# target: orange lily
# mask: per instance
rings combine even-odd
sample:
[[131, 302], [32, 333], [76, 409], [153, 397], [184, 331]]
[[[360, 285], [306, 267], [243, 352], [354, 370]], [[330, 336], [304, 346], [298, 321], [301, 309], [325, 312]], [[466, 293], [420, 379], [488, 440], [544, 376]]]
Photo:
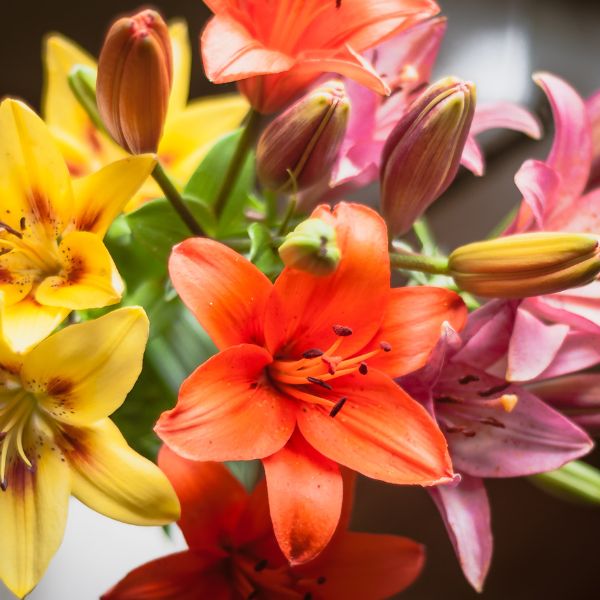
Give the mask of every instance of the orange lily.
[[122, 159], [76, 181], [71, 181], [65, 162], [47, 127], [37, 115], [20, 101], [6, 99], [0, 105], [0, 197], [2, 201], [0, 216], [0, 311], [3, 335], [14, 351], [24, 351], [45, 337], [73, 310], [103, 307], [120, 301], [123, 284], [112, 259], [102, 240], [109, 226], [155, 167], [154, 155], [143, 155]]
[[294, 564], [304, 563], [321, 553], [335, 531], [342, 505], [342, 481], [338, 463], [367, 476], [392, 483], [434, 485], [453, 476], [445, 439], [426, 411], [391, 379], [423, 366], [439, 337], [444, 320], [460, 329], [467, 313], [458, 295], [443, 289], [423, 287], [391, 289], [386, 225], [379, 215], [365, 206], [341, 203], [332, 211], [326, 206], [317, 207], [312, 216], [334, 226], [342, 257], [335, 273], [321, 277], [286, 267], [273, 285], [255, 266], [224, 245], [208, 239], [188, 239], [174, 248], [170, 261], [170, 275], [178, 292], [221, 351], [198, 368], [182, 385], [177, 406], [160, 417], [155, 431], [174, 451], [187, 458], [214, 461], [263, 459], [275, 534], [286, 557]]
[[269, 516], [266, 488], [262, 480], [250, 495], [222, 464], [211, 462], [192, 462], [163, 447], [159, 456], [159, 465], [166, 473], [180, 498], [182, 514], [179, 524], [189, 546], [189, 550], [152, 561], [134, 570], [103, 596], [101, 600], [195, 600], [199, 598], [224, 599], [301, 600], [308, 598], [315, 600], [335, 599], [354, 600], [389, 597], [407, 587], [420, 573], [424, 559], [423, 548], [411, 539], [396, 536], [346, 532], [352, 498], [352, 485], [347, 485], [344, 497], [344, 516], [330, 545], [316, 561], [297, 567], [290, 567], [277, 545]]
[[369, 61], [359, 53], [378, 44], [388, 37], [438, 13], [440, 9], [434, 0], [277, 0], [203, 0], [215, 15], [209, 22], [201, 36], [201, 49], [205, 70], [209, 79], [215, 83], [239, 81], [239, 87], [256, 110], [263, 113], [274, 113], [303, 91], [312, 82], [325, 72], [335, 72], [350, 78], [382, 94], [389, 94], [390, 90]]

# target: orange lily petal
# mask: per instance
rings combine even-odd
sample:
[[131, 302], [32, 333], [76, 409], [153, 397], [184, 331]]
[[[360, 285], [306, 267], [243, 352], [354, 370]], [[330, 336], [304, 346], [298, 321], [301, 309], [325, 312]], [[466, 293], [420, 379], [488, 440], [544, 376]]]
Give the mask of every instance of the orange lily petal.
[[248, 344], [242, 344], [228, 349], [216, 355], [200, 366], [181, 386], [178, 402], [175, 408], [162, 414], [155, 428], [160, 438], [178, 454], [196, 460], [247, 460], [264, 457], [280, 450], [292, 434], [295, 424], [295, 410], [293, 404], [270, 385], [263, 373], [264, 369], [272, 360], [271, 355], [262, 348]]
[[423, 546], [408, 538], [398, 536], [348, 532], [324, 551], [313, 563], [296, 569], [298, 573], [313, 579], [324, 578], [324, 583], [320, 584], [306, 582], [306, 587], [312, 590], [316, 597], [331, 598], [342, 598], [346, 600], [363, 600], [367, 598], [389, 598], [408, 587], [419, 575], [424, 565], [425, 555]]
[[266, 276], [253, 265], [233, 250], [217, 242], [207, 239], [191, 238], [174, 247], [169, 263], [169, 270], [172, 282], [184, 303], [190, 309], [218, 347], [222, 349], [241, 343], [263, 343], [263, 316], [272, 285]]
[[214, 550], [219, 547], [223, 535], [233, 531], [249, 497], [242, 486], [222, 463], [192, 461], [181, 457], [164, 445], [159, 452], [158, 463], [174, 487], [181, 504], [181, 517], [178, 523], [190, 548], [195, 549], [205, 548]]
[[440, 288], [420, 286], [392, 289], [390, 302], [385, 313], [382, 326], [364, 352], [377, 349], [381, 341], [387, 341], [391, 347], [390, 352], [382, 352], [368, 361], [369, 366], [385, 372], [395, 378], [421, 368], [427, 361], [440, 336], [443, 323], [447, 321], [455, 331], [460, 331], [465, 324], [468, 312], [462, 299], [454, 292]]
[[367, 375], [353, 374], [335, 380], [335, 391], [348, 400], [334, 418], [317, 406], [305, 404], [306, 411], [298, 411], [298, 426], [309, 443], [328, 458], [370, 477], [391, 483], [431, 485], [447, 481], [453, 475], [445, 438], [427, 411], [406, 394], [389, 376], [370, 368]]
[[270, 509], [275, 535], [283, 552], [291, 564], [301, 564], [311, 560], [320, 554], [331, 539], [339, 522], [341, 512], [343, 495], [343, 482], [338, 466], [314, 450], [297, 430], [283, 449], [263, 460], [268, 491]]
[[379, 327], [389, 298], [390, 275], [386, 225], [381, 217], [373, 210], [363, 205], [340, 203], [333, 210], [323, 205], [314, 210], [312, 216], [334, 225], [342, 258], [337, 269], [332, 275], [320, 277], [286, 267], [274, 284], [274, 291], [267, 313], [265, 329], [268, 347], [276, 354], [282, 347], [286, 354], [297, 356], [311, 348], [320, 348], [324, 351], [337, 339], [332, 327], [339, 324], [353, 329], [353, 335], [344, 338], [340, 351], [341, 356], [349, 356], [365, 347]]
[[48, 336], [69, 314], [70, 310], [62, 307], [42, 306], [30, 296], [15, 304], [0, 308], [2, 334], [12, 349], [17, 352], [24, 352], [37, 343]]
[[267, 48], [255, 38], [236, 20], [226, 15], [220, 15], [212, 18], [207, 25], [201, 37], [201, 48], [205, 71], [209, 80], [214, 83], [225, 83], [261, 74], [278, 73], [285, 71], [294, 66], [295, 62], [293, 58], [281, 52]]
[[63, 238], [59, 246], [63, 269], [61, 275], [48, 277], [41, 282], [35, 292], [35, 301], [47, 306], [65, 307], [73, 310], [95, 308], [100, 308], [120, 301], [124, 286], [111, 257], [98, 234], [80, 231], [72, 231]]
[[218, 563], [214, 565], [214, 558], [201, 556], [189, 551], [185, 551], [151, 561], [133, 570], [115, 586], [101, 597], [101, 600], [196, 600], [203, 598], [214, 600], [231, 600], [231, 585], [227, 579], [225, 571]]

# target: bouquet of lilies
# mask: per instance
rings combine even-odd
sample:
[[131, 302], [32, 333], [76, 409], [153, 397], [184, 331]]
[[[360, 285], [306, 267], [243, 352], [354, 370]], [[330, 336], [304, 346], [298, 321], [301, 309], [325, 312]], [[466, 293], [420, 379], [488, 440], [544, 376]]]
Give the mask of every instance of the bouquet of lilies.
[[[393, 484], [424, 486], [438, 508], [466, 579], [480, 592], [493, 554], [486, 478], [529, 476], [546, 489], [600, 504], [600, 472], [577, 460], [591, 451], [600, 418], [600, 350], [600, 93], [585, 102], [569, 84], [548, 72], [533, 76], [550, 101], [555, 123], [554, 143], [546, 160], [526, 160], [514, 178], [523, 200], [491, 236], [445, 252], [434, 241], [423, 214], [450, 187], [461, 166], [482, 177], [485, 161], [476, 136], [491, 128], [508, 128], [538, 139], [542, 133], [536, 117], [515, 104], [476, 105], [475, 84], [453, 77], [429, 81], [447, 23], [432, 0], [204, 0], [214, 14], [200, 36], [205, 75], [216, 85], [236, 81], [239, 93], [187, 101], [191, 60], [187, 26], [182, 20], [168, 24], [150, 8], [118, 19], [108, 30], [98, 61], [57, 33], [45, 40], [45, 90], [41, 117], [19, 100], [7, 98], [0, 103], [0, 520], [4, 546], [0, 559], [0, 579], [20, 599], [37, 585], [62, 541], [70, 494], [101, 514], [135, 525], [179, 525], [190, 549], [138, 567], [103, 595], [102, 599], [363, 600], [389, 598], [413, 583], [424, 566], [424, 547], [407, 537], [348, 531], [356, 474]], [[378, 180], [379, 200], [363, 190]]]

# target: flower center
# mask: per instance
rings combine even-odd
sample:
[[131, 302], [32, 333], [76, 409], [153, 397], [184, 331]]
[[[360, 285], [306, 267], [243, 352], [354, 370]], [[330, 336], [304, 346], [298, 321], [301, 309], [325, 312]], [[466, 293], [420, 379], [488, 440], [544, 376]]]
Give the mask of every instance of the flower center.
[[[391, 345], [382, 341], [377, 349], [351, 357], [345, 358], [338, 352], [344, 338], [353, 334], [351, 328], [340, 325], [333, 325], [333, 331], [338, 337], [326, 351], [316, 348], [310, 349], [304, 352], [301, 359], [295, 360], [289, 360], [277, 359], [269, 366], [268, 373], [272, 381], [280, 391], [297, 400], [324, 407], [333, 418], [341, 410], [347, 398], [336, 392], [332, 384], [334, 379], [358, 372], [363, 375], [368, 374], [368, 366], [366, 361], [383, 351], [391, 351]], [[317, 393], [319, 389], [325, 392], [325, 398]]]

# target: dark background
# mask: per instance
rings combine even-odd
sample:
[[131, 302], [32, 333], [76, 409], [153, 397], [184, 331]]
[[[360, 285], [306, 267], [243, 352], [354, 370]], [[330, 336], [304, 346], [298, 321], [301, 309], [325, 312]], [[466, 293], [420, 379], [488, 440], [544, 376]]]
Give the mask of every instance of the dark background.
[[[440, 58], [439, 74], [454, 74], [473, 79], [479, 85], [481, 100], [507, 99], [518, 100], [537, 110], [547, 124], [548, 108], [528, 76], [536, 69], [551, 70], [572, 82], [586, 96], [600, 85], [600, 1], [570, 0], [439, 0], [449, 20], [449, 29]], [[480, 597], [485, 600], [528, 599], [583, 599], [600, 597], [598, 540], [600, 536], [600, 510], [563, 503], [537, 490], [526, 480], [489, 481], [495, 539], [495, 554], [485, 591]], [[85, 3], [72, 0], [54, 0], [50, 2], [3, 2], [0, 42], [0, 95], [20, 96], [39, 109], [42, 76], [40, 53], [42, 36], [49, 31], [60, 31], [97, 55], [105, 29], [116, 14], [140, 7], [138, 2], [107, 0]], [[421, 579], [402, 596], [408, 599], [466, 599], [478, 597], [464, 581], [438, 513], [424, 491], [363, 480], [359, 484], [354, 523], [354, 529], [407, 535], [427, 545], [428, 562]], [[487, 136], [488, 176], [479, 180], [463, 172], [451, 190], [432, 208], [432, 226], [442, 243], [449, 247], [484, 236], [519, 198], [512, 179], [521, 162], [530, 156], [543, 157], [552, 135], [549, 130], [543, 143], [533, 143], [515, 135]], [[155, 3], [167, 17], [185, 16], [194, 40], [209, 13], [200, 0], [172, 0]], [[210, 86], [203, 77], [195, 43], [192, 97], [222, 90]]]

